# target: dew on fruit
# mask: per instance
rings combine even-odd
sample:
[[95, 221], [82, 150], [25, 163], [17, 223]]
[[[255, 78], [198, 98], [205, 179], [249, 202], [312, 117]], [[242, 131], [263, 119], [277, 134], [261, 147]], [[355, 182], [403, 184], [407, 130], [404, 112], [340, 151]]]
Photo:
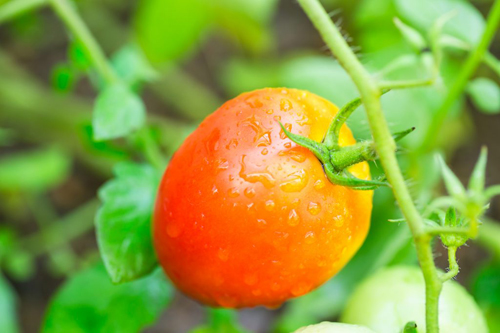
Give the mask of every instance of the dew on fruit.
[[244, 195], [249, 198], [253, 198], [255, 195], [255, 190], [253, 188], [249, 187], [247, 187], [244, 191]]
[[271, 136], [271, 130], [265, 127], [259, 120], [255, 118], [255, 115], [252, 116], [239, 122], [238, 124], [251, 127], [254, 132], [255, 132], [254, 143], [257, 143], [257, 147], [262, 146], [268, 146], [272, 143]]
[[272, 188], [275, 184], [275, 180], [272, 174], [266, 169], [262, 171], [249, 172], [245, 163], [245, 159], [246, 155], [243, 155], [240, 163], [241, 167], [239, 174], [240, 177], [249, 182], [254, 183], [260, 182], [267, 188]]
[[326, 185], [324, 181], [320, 179], [318, 179], [314, 184], [314, 188], [317, 190], [319, 190], [325, 187]]
[[261, 152], [262, 155], [267, 155], [268, 153], [268, 149], [266, 148], [264, 148]]
[[309, 176], [307, 172], [302, 169], [288, 175], [280, 185], [279, 188], [285, 192], [298, 192], [305, 188], [307, 184]]
[[274, 110], [272, 109], [270, 109], [265, 112], [268, 114], [273, 114], [274, 112]]
[[246, 103], [248, 105], [252, 108], [258, 108], [263, 106], [263, 104], [258, 98], [250, 97], [251, 98], [247, 98]]
[[312, 215], [316, 215], [320, 213], [321, 209], [321, 207], [320, 203], [314, 202], [310, 202], [307, 209]]
[[307, 284], [303, 283], [299, 283], [292, 287], [291, 292], [293, 296], [299, 296], [303, 295], [308, 292], [311, 288], [311, 286]]
[[167, 235], [172, 238], [175, 238], [179, 236], [181, 231], [181, 230], [177, 225], [170, 223], [169, 223], [166, 228]]
[[280, 102], [280, 107], [281, 111], [285, 111], [285, 112], [290, 110], [291, 108], [292, 110], [292, 103], [287, 99], [281, 99]]
[[229, 197], [234, 198], [238, 197], [240, 195], [239, 190], [238, 188], [232, 188], [230, 189], [229, 189], [227, 193]]
[[244, 280], [245, 284], [249, 285], [250, 286], [255, 285], [258, 281], [257, 275], [252, 273], [253, 274], [248, 274], [244, 276]]
[[219, 248], [218, 252], [218, 256], [220, 260], [226, 262], [228, 260], [229, 256], [229, 251], [227, 249]]
[[305, 243], [307, 244], [311, 244], [315, 242], [315, 233], [312, 231], [310, 231], [306, 233], [305, 238]]
[[258, 226], [261, 227], [265, 227], [267, 225], [267, 221], [263, 219], [257, 219]]
[[275, 202], [272, 200], [267, 200], [265, 203], [265, 208], [267, 211], [271, 211], [274, 210], [275, 206]]
[[254, 289], [253, 291], [252, 289], [252, 294], [255, 296], [260, 296], [262, 293], [262, 291], [258, 289]]
[[292, 147], [292, 143], [290, 142], [286, 142], [284, 145], [285, 148], [291, 148]]
[[214, 184], [211, 191], [212, 191], [212, 194], [214, 194], [218, 193], [218, 190], [215, 184]]
[[238, 142], [237, 139], [233, 139], [235, 138], [231, 139], [227, 145], [226, 144], [226, 149], [229, 150], [230, 150], [237, 147], [238, 146]]
[[289, 214], [288, 217], [288, 223], [290, 226], [294, 226], [298, 225], [300, 221], [300, 217], [296, 211], [295, 209], [292, 209]]
[[216, 159], [217, 168], [216, 166], [217, 172], [222, 172], [220, 171], [227, 170], [229, 167], [229, 162], [225, 159], [218, 159], [217, 161]]
[[344, 223], [344, 218], [340, 215], [337, 216], [332, 219], [335, 221], [334, 224], [336, 227], [342, 227]]

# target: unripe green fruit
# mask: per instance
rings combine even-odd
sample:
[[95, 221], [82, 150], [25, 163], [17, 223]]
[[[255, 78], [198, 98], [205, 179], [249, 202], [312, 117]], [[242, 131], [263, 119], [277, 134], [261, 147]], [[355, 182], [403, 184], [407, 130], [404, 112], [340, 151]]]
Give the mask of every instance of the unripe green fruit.
[[306, 326], [301, 328], [293, 333], [375, 333], [368, 328], [363, 326], [340, 323], [327, 322], [323, 322], [318, 324]]
[[[407, 322], [413, 321], [417, 323], [417, 332], [421, 333], [426, 332], [425, 325], [425, 286], [422, 272], [418, 267], [408, 266], [399, 266], [382, 270], [365, 280], [355, 291], [348, 302], [341, 319], [342, 322], [366, 326], [378, 333], [400, 333]], [[440, 333], [489, 333], [483, 314], [473, 299], [461, 285], [454, 281], [449, 281], [444, 283], [439, 302], [439, 319]]]

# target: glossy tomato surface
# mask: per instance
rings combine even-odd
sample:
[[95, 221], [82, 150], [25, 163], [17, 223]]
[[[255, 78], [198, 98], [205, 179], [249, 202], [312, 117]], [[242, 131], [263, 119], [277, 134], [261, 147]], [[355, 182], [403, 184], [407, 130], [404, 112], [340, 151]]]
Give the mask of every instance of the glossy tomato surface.
[[[355, 190], [332, 184], [326, 177], [320, 162], [310, 151], [292, 142], [280, 128], [278, 120], [293, 133], [321, 141], [338, 109], [330, 102], [306, 91], [278, 88], [268, 88], [243, 94], [227, 102], [205, 120], [186, 140], [173, 157], [164, 175], [159, 189], [154, 216], [154, 240], [159, 261], [174, 284], [186, 294], [208, 305], [225, 307], [278, 306], [289, 298], [302, 295], [319, 286], [340, 270], [359, 248], [368, 233], [372, 202], [372, 192]], [[360, 163], [349, 169], [358, 178], [370, 179], [368, 163]], [[344, 146], [356, 143], [346, 125], [341, 129], [340, 144]]]

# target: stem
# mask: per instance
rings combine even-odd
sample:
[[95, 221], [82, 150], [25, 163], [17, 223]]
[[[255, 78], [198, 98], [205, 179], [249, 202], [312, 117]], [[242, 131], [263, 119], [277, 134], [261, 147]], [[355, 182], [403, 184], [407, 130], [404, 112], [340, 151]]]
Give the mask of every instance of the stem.
[[459, 98], [466, 86], [469, 79], [476, 70], [478, 66], [484, 58], [490, 44], [498, 28], [500, 21], [500, 0], [495, 0], [495, 2], [488, 17], [485, 30], [479, 43], [475, 50], [470, 53], [465, 63], [454, 82], [443, 103], [434, 116], [430, 125], [427, 130], [426, 135], [422, 144], [421, 149], [428, 150], [433, 147], [436, 137], [436, 133], [438, 133], [446, 118], [450, 109]]
[[48, 0], [13, 0], [8, 2], [0, 7], [0, 24], [23, 14], [27, 12], [38, 8], [46, 4]]
[[418, 256], [426, 284], [426, 314], [427, 332], [432, 333], [438, 332], [438, 300], [442, 285], [436, 270], [430, 244], [430, 237], [425, 234], [423, 222], [413, 202], [398, 164], [395, 153], [396, 147], [381, 108], [380, 98], [381, 92], [374, 80], [361, 64], [318, 0], [298, 0], [302, 7], [322, 36], [325, 42], [357, 86], [366, 110], [375, 144], [375, 147], [388, 180], [392, 186], [394, 194], [412, 233], [415, 241]]
[[448, 247], [448, 252], [449, 270], [448, 272], [441, 275], [441, 279], [444, 283], [445, 282], [451, 279], [457, 275], [459, 271], [459, 267], [456, 258], [456, 254], [457, 248], [455, 247]]
[[384, 81], [380, 81], [378, 86], [382, 89], [401, 89], [417, 87], [428, 86], [434, 84], [435, 80], [435, 78], [431, 77], [433, 78], [422, 79], [412, 80]]
[[72, 4], [67, 1], [69, 0], [49, 0], [52, 6], [56, 12], [65, 23], [68, 28], [81, 43], [88, 56], [93, 62], [97, 70], [106, 82], [110, 84], [117, 82], [118, 78], [115, 72], [108, 62], [105, 55], [87, 27], [76, 11]]
[[155, 167], [162, 172], [167, 164], [167, 163], [160, 150], [159, 146], [154, 139], [149, 128], [145, 127], [138, 132], [138, 136], [143, 153], [147, 160]]
[[[93, 199], [78, 208], [58, 221], [51, 224], [39, 232], [35, 233], [24, 238], [19, 242], [18, 247], [29, 251], [34, 255], [41, 255], [56, 249], [66, 244], [73, 239], [80, 236], [94, 227], [94, 216], [100, 204], [97, 199]], [[49, 240], [46, 242], [43, 240]]]

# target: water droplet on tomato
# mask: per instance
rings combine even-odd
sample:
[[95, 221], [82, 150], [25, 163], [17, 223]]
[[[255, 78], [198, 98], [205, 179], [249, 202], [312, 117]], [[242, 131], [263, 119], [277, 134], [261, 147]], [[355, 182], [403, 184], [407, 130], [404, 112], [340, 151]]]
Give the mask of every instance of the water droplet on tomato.
[[229, 150], [230, 150], [237, 147], [238, 146], [238, 142], [237, 139], [233, 139], [235, 138], [231, 139], [227, 145], [226, 144], [226, 149]]
[[263, 219], [257, 219], [258, 225], [260, 227], [265, 227], [267, 225], [267, 221]]
[[275, 206], [275, 202], [272, 200], [267, 200], [265, 203], [265, 208], [267, 211], [271, 211], [274, 210]]
[[279, 188], [285, 192], [298, 192], [305, 188], [307, 184], [308, 180], [308, 173], [304, 170], [299, 170], [289, 175], [284, 179], [283, 183], [280, 184]]
[[303, 283], [299, 283], [292, 287], [291, 291], [292, 295], [297, 296], [295, 297], [300, 296], [306, 294], [311, 288], [312, 287], [308, 284]]
[[298, 225], [300, 221], [300, 217], [296, 211], [294, 210], [296, 209], [292, 209], [289, 214], [288, 219], [288, 223], [290, 226], [294, 226]]
[[305, 238], [305, 242], [306, 244], [310, 244], [314, 243], [315, 239], [315, 233], [312, 231], [310, 231], [306, 233]]
[[310, 202], [308, 206], [308, 210], [312, 215], [316, 215], [320, 213], [321, 209], [321, 207], [320, 203], [312, 202]]
[[247, 187], [244, 191], [245, 196], [249, 198], [253, 198], [255, 195], [255, 190], [253, 188], [249, 187]]
[[248, 274], [244, 276], [244, 281], [247, 285], [251, 286], [256, 284], [258, 280], [257, 275], [252, 273], [253, 274]]
[[228, 190], [228, 193], [227, 191], [229, 197], [234, 198], [238, 197], [240, 193], [239, 194], [239, 189], [235, 188], [232, 188]]
[[266, 169], [262, 171], [248, 171], [245, 163], [245, 159], [246, 155], [243, 155], [240, 163], [241, 167], [240, 171], [239, 176], [245, 180], [252, 183], [260, 182], [267, 188], [272, 188], [275, 184], [275, 180], [272, 174]]
[[266, 148], [264, 148], [261, 152], [262, 155], [267, 155], [268, 153], [268, 149]]
[[274, 110], [272, 109], [270, 109], [265, 112], [268, 114], [273, 114], [274, 112]]
[[284, 145], [285, 148], [291, 148], [292, 147], [292, 143], [290, 142], [286, 142]]
[[229, 251], [227, 249], [219, 248], [218, 252], [218, 256], [220, 260], [226, 262], [228, 260], [229, 256]]
[[281, 99], [280, 102], [280, 107], [281, 111], [289, 111], [292, 107], [292, 103], [287, 99]]
[[169, 223], [166, 228], [166, 231], [169, 237], [174, 238], [178, 237], [180, 234], [181, 230], [177, 225], [170, 223]]
[[324, 181], [320, 179], [318, 179], [314, 184], [314, 188], [317, 190], [319, 190], [325, 187], [326, 185]]
[[253, 114], [252, 116], [239, 122], [238, 125], [249, 126], [255, 133], [253, 141], [257, 143], [257, 147], [262, 146], [268, 146], [272, 143], [271, 136], [271, 130], [267, 128], [262, 124], [260, 120], [255, 117]]

